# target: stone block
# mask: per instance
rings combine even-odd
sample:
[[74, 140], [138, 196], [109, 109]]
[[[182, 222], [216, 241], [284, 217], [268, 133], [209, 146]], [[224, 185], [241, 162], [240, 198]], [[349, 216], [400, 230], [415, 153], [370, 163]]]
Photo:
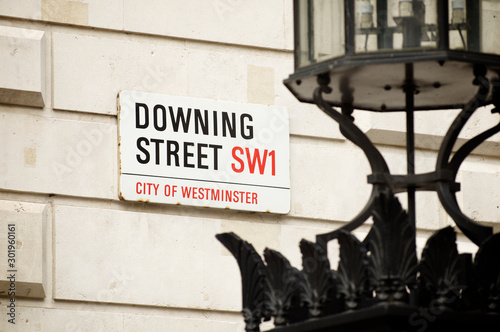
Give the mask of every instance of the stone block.
[[[239, 270], [233, 257], [222, 253], [223, 246], [215, 239], [215, 234], [221, 231], [220, 220], [162, 214], [116, 211], [108, 209], [85, 208], [57, 205], [54, 210], [55, 220], [55, 274], [54, 299], [155, 306], [238, 311], [241, 307], [241, 291]], [[227, 297], [227, 290], [234, 290], [235, 296]]]
[[4, 0], [0, 2], [0, 14], [3, 16], [8, 16], [21, 18], [36, 19], [41, 19], [41, 0], [28, 0], [20, 2], [16, 0]]
[[[355, 112], [356, 122], [375, 144], [384, 144], [402, 146], [406, 146], [406, 117], [405, 113], [376, 113], [357, 111]], [[424, 111], [415, 113], [415, 145], [417, 149], [432, 150], [438, 150], [450, 126], [461, 110], [435, 110], [433, 111]], [[459, 135], [454, 151], [455, 151], [469, 139], [490, 128], [496, 120], [495, 115], [490, 114], [493, 106], [486, 106], [478, 109], [468, 121]], [[472, 152], [473, 154], [491, 156], [498, 156], [500, 153], [500, 136], [497, 135], [490, 138]]]
[[124, 90], [164, 93], [175, 95], [187, 95], [187, 63], [186, 58], [188, 53], [181, 42], [161, 43], [151, 44], [58, 33], [54, 33], [53, 39], [54, 55], [54, 108], [59, 109], [105, 114], [117, 114], [116, 99], [119, 91]]
[[117, 140], [116, 125], [102, 123], [53, 119], [24, 114], [21, 107], [18, 112], [5, 112], [0, 115], [0, 137], [5, 147], [0, 164], [0, 188], [11, 190], [88, 197], [104, 198], [108, 199], [117, 198], [117, 177], [118, 173], [117, 162]]
[[[302, 106], [283, 84], [282, 80], [293, 71], [293, 57], [291, 53], [287, 53], [271, 51], [257, 52], [240, 47], [221, 45], [216, 46], [192, 42], [187, 42], [190, 51], [188, 61], [190, 65], [188, 69], [188, 95], [206, 98], [284, 106], [288, 107], [295, 106]], [[227, 73], [222, 75], [219, 73]]]
[[0, 244], [2, 249], [0, 253], [0, 260], [5, 268], [0, 276], [0, 296], [6, 296], [38, 298], [46, 298], [46, 256], [45, 241], [46, 205], [40, 204], [0, 200]]
[[88, 2], [60, 0], [41, 0], [42, 16], [42, 20], [68, 24], [83, 25], [88, 25]]
[[106, 1], [92, 0], [81, 1], [61, 0], [41, 0], [42, 15], [42, 19], [46, 21], [76, 25], [97, 27], [116, 30], [123, 30], [123, 0], [110, 0]]
[[[124, 326], [124, 321], [125, 315], [123, 314], [104, 312], [89, 309], [76, 305], [74, 309], [48, 308], [38, 307], [20, 306], [16, 313], [16, 324], [9, 324], [6, 319], [0, 320], [0, 331], [19, 332], [61, 331], [84, 331], [107, 332], [120, 332], [125, 331]], [[5, 309], [3, 305], [0, 308], [0, 312], [3, 318]]]
[[272, 105], [275, 103], [275, 94], [274, 89], [275, 75], [273, 67], [266, 67], [249, 65], [247, 71], [247, 98], [248, 102], [253, 103], [259, 103], [263, 104]]
[[[293, 54], [269, 51], [258, 53], [241, 48], [208, 45], [192, 42], [188, 42], [188, 53], [185, 43], [169, 40], [151, 44], [149, 40], [135, 41], [92, 37], [58, 33], [54, 33], [54, 107], [58, 109], [105, 114], [117, 114], [116, 97], [119, 91], [126, 90], [161, 93], [172, 95], [187, 96], [243, 102], [254, 102], [284, 106], [289, 109], [291, 133], [299, 135], [343, 139], [339, 132], [338, 125], [313, 105], [299, 103], [282, 83], [282, 79], [293, 71]], [[260, 90], [259, 85], [262, 81], [270, 89]], [[267, 74], [263, 77], [259, 76], [262, 71]], [[229, 74], [221, 76], [221, 71]]]
[[[225, 314], [209, 312], [169, 310], [158, 311], [153, 308], [135, 308], [118, 313], [95, 310], [76, 303], [72, 309], [62, 308], [46, 308], [20, 307], [16, 319], [16, 324], [9, 324], [6, 319], [0, 320], [0, 331], [19, 332], [64, 331], [124, 332], [153, 331], [196, 332], [243, 332], [245, 327], [242, 317], [239, 313]], [[1, 304], [0, 313], [4, 318], [6, 308]]]
[[242, 315], [232, 321], [227, 321], [227, 317], [223, 320], [214, 320], [209, 317], [205, 318], [178, 318], [172, 317], [150, 316], [128, 315], [124, 321], [124, 331], [128, 332], [145, 331], [165, 331], [188, 332], [211, 332], [215, 331], [220, 332], [242, 332], [245, 330], [245, 326]]
[[[124, 0], [123, 4], [124, 14], [124, 30], [198, 40], [213, 41], [224, 43], [281, 49], [290, 48], [294, 44], [290, 42], [291, 34], [289, 27], [285, 30], [285, 22], [292, 19], [291, 9], [285, 10], [285, 4], [291, 8], [291, 2], [256, 0], [251, 2], [240, 0], [215, 0], [211, 1], [197, 0], [189, 0], [180, 2], [156, 0], [148, 0], [140, 3], [129, 0]], [[151, 20], [161, 12], [161, 18]]]
[[110, 0], [106, 1], [92, 0], [81, 1], [63, 0], [32, 0], [24, 1], [20, 4], [13, 0], [4, 0], [0, 5], [0, 15], [60, 23], [65, 24], [96, 27], [188, 39], [220, 42], [230, 44], [244, 45], [292, 51], [293, 47], [293, 8], [292, 1], [274, 2], [270, 3], [263, 0], [248, 2], [241, 0], [215, 0], [211, 1], [195, 0], [184, 1], [180, 3], [157, 0], [149, 0], [140, 4], [136, 2], [127, 0]]
[[472, 219], [479, 222], [500, 223], [500, 172], [493, 172], [489, 173], [483, 172], [478, 172], [464, 171], [462, 175], [461, 187], [462, 205], [463, 212]]
[[0, 103], [23, 105], [38, 107], [43, 107], [45, 103], [45, 40], [43, 31], [0, 26], [0, 61], [2, 64], [2, 72], [0, 76]]
[[93, 27], [100, 27], [108, 29], [119, 30], [123, 30], [123, 0], [110, 0], [106, 1], [96, 0], [87, 0], [88, 4], [88, 24]]
[[345, 141], [344, 137], [340, 132], [338, 123], [336, 122], [320, 110], [317, 106], [312, 104], [300, 103], [296, 100], [286, 101], [287, 108], [290, 115], [290, 132], [297, 136], [310, 137], [318, 137]]
[[355, 146], [341, 142], [299, 139], [292, 139], [291, 150], [291, 186], [292, 190], [291, 197], [291, 212], [293, 216], [316, 219], [323, 219], [337, 221], [347, 221], [356, 216], [368, 199], [371, 191], [371, 185], [367, 184], [367, 175], [371, 173], [368, 162], [361, 151]]

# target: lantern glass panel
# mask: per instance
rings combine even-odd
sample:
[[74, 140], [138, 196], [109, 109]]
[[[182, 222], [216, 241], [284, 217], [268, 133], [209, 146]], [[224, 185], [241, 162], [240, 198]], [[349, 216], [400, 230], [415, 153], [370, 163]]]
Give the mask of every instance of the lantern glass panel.
[[500, 0], [449, 0], [449, 31], [450, 49], [494, 54], [500, 54], [500, 42], [495, 36], [496, 32], [500, 31]]
[[297, 15], [298, 21], [298, 44], [297, 61], [298, 67], [303, 67], [337, 57], [341, 56], [345, 54], [345, 38], [344, 15], [344, 0], [306, 0], [304, 1], [298, 1], [298, 11]]
[[356, 16], [355, 33], [355, 51], [358, 53], [380, 51], [384, 51], [429, 48], [437, 48], [437, 6], [435, 0], [355, 0]]

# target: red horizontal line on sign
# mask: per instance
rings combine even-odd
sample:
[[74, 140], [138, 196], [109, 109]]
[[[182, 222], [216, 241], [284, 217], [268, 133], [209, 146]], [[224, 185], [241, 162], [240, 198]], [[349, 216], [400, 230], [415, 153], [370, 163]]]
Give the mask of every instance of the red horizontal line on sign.
[[194, 179], [190, 179], [174, 177], [163, 176], [132, 173], [122, 173], [122, 175], [137, 176], [149, 177], [158, 178], [173, 179], [177, 180], [192, 181], [206, 182], [215, 183], [227, 184], [238, 185], [248, 186], [261, 187], [267, 188], [280, 189], [288, 190], [291, 188], [287, 187], [272, 186], [264, 185], [253, 184], [241, 183], [232, 182], [216, 181], [212, 180]]

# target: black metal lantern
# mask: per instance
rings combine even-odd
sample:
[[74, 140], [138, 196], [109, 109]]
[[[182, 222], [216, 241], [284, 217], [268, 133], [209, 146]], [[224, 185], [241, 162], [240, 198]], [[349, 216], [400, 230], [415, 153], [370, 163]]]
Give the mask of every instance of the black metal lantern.
[[313, 102], [313, 91], [317, 85], [315, 77], [319, 74], [329, 74], [332, 80], [330, 86], [334, 92], [325, 97], [325, 101], [340, 107], [346, 99], [358, 109], [378, 111], [397, 111], [406, 110], [405, 96], [401, 93], [409, 79], [414, 83], [416, 91], [414, 106], [417, 110], [455, 108], [468, 102], [476, 90], [471, 84], [474, 65], [480, 64], [486, 67], [488, 78], [496, 77], [500, 67], [500, 48], [495, 47], [495, 32], [500, 30], [500, 2], [493, 0], [425, 0], [295, 0], [295, 72], [284, 83], [300, 101]]
[[[316, 236], [316, 242], [301, 240], [300, 247], [303, 258], [302, 270], [295, 268], [278, 252], [266, 248], [263, 260], [250, 244], [233, 233], [218, 234], [218, 238], [236, 258], [241, 271], [243, 291], [243, 312], [247, 332], [259, 331], [261, 321], [273, 319], [277, 332], [378, 331], [500, 331], [500, 233], [494, 234], [491, 227], [479, 224], [461, 212], [456, 196], [461, 184], [456, 182], [458, 170], [468, 155], [483, 142], [500, 131], [500, 121], [493, 119], [491, 128], [472, 138], [452, 153], [459, 134], [472, 114], [480, 107], [493, 104], [492, 113], [500, 113], [500, 48], [495, 48], [494, 32], [500, 31], [500, 0], [295, 0], [295, 71], [284, 83], [300, 101], [314, 103], [340, 125], [341, 133], [360, 148], [368, 159], [372, 172], [367, 178], [373, 190], [364, 208], [341, 228]], [[377, 148], [355, 124], [353, 109], [383, 112], [405, 112], [407, 121], [406, 130], [407, 174], [392, 175], [384, 158]], [[434, 172], [415, 174], [414, 112], [421, 110], [463, 108], [449, 128], [439, 149]], [[480, 248], [475, 254], [460, 254], [457, 249], [455, 231], [451, 226], [437, 231], [428, 240], [420, 257], [416, 254], [415, 191], [435, 191], [441, 203], [462, 233]], [[339, 245], [339, 265], [332, 268], [327, 257], [327, 242], [336, 239]], [[365, 239], [359, 240], [351, 232], [366, 222], [370, 217], [374, 223]], [[403, 192], [408, 194], [408, 211], [403, 210], [395, 194]]]

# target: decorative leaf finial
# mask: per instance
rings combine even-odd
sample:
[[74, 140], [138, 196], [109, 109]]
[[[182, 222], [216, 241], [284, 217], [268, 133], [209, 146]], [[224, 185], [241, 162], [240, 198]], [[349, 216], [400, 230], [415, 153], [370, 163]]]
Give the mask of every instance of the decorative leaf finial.
[[376, 199], [374, 206], [373, 217], [374, 223], [368, 238], [370, 282], [373, 286], [376, 292], [378, 299], [384, 301], [403, 301], [408, 295], [407, 288], [413, 289], [416, 282], [417, 262], [415, 236], [415, 228], [410, 222], [407, 214], [402, 208], [397, 198], [391, 193], [381, 193]]
[[304, 275], [308, 286], [303, 294], [303, 300], [307, 305], [309, 309], [309, 315], [312, 317], [318, 317], [334, 313], [337, 309], [337, 293], [334, 273], [330, 268], [329, 260], [324, 250], [321, 245], [303, 239], [300, 243], [300, 247], [302, 254], [303, 268], [302, 272]]
[[242, 294], [243, 296], [242, 311], [246, 325], [246, 332], [258, 332], [260, 329], [260, 324], [264, 316], [264, 310], [265, 294], [268, 293], [266, 279], [266, 268], [261, 258], [252, 245], [231, 232], [231, 233], [216, 234], [216, 238], [230, 251], [237, 261], [240, 269], [242, 280]]
[[367, 250], [359, 240], [353, 235], [345, 231], [341, 231], [338, 238], [339, 246], [340, 258], [337, 275], [338, 275], [338, 291], [344, 298], [346, 309], [354, 309], [358, 307], [362, 295], [366, 290], [366, 284], [368, 279], [367, 264]]

